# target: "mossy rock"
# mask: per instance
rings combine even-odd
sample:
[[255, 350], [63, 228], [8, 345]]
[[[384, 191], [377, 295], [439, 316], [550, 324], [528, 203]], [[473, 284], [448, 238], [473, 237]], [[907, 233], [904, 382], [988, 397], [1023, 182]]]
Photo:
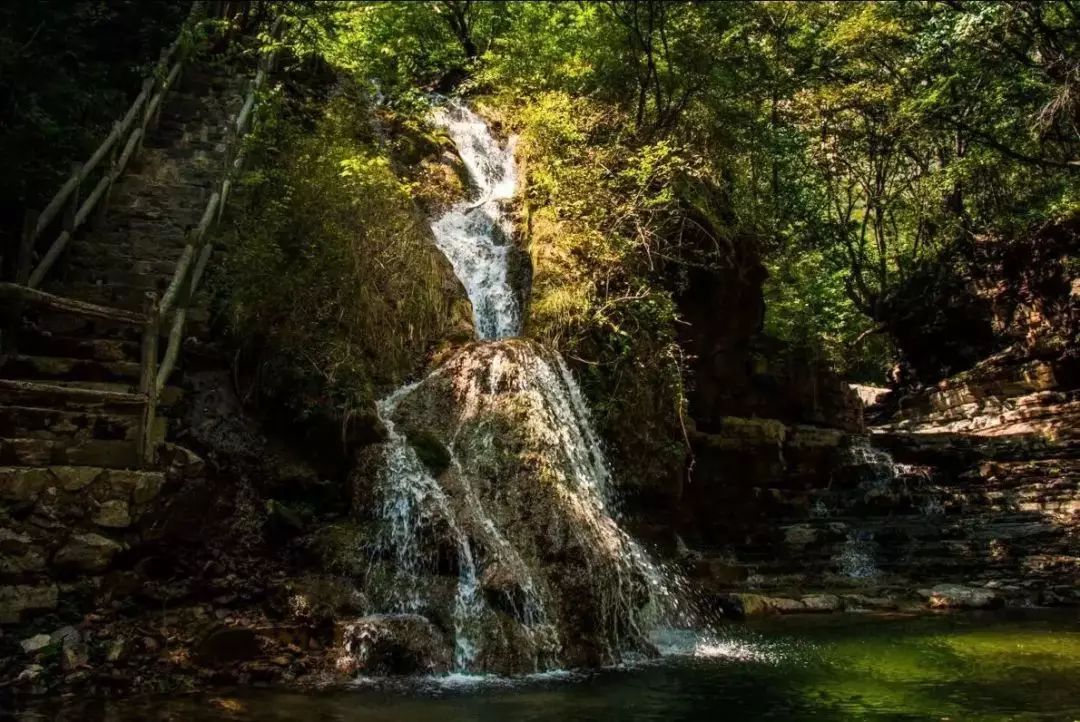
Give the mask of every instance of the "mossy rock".
[[435, 477], [440, 476], [450, 465], [452, 457], [449, 451], [439, 438], [431, 432], [424, 430], [409, 431], [407, 438], [410, 444], [416, 453], [419, 459]]
[[304, 532], [306, 526], [304, 518], [298, 510], [279, 501], [271, 499], [265, 503], [266, 515], [265, 529], [273, 540], [282, 541]]
[[348, 522], [321, 527], [311, 536], [308, 545], [322, 569], [352, 576], [357, 576], [363, 573], [368, 558], [364, 551], [370, 544], [374, 535], [370, 526]]

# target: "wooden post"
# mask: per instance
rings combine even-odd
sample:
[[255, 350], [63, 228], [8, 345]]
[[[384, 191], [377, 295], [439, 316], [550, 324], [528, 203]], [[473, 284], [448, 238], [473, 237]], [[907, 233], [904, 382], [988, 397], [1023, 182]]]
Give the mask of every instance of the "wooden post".
[[160, 323], [157, 293], [149, 290], [145, 295], [143, 309], [146, 319], [142, 340], [139, 391], [145, 398], [138, 442], [139, 446], [138, 452], [141, 466], [145, 468], [152, 466], [155, 461], [154, 425], [156, 418], [157, 391], [156, 385]]
[[120, 123], [116, 122], [114, 128], [117, 138], [110, 153], [106, 172], [108, 180], [105, 190], [97, 206], [92, 226], [95, 230], [101, 228], [105, 219], [112, 192], [113, 186], [117, 178], [117, 164], [118, 152], [122, 145], [122, 136], [120, 132]]
[[67, 201], [63, 212], [62, 229], [73, 235], [75, 230], [75, 220], [80, 206], [81, 198], [81, 184], [83, 180], [82, 173], [83, 164], [76, 162], [71, 165], [72, 176], [77, 179], [75, 186]]
[[143, 87], [143, 92], [144, 98], [142, 110], [138, 115], [140, 119], [138, 127], [142, 129], [135, 148], [132, 154], [132, 160], [136, 159], [141, 153], [148, 129], [149, 125], [149, 119], [147, 114], [156, 80], [153, 76], [144, 80]]
[[168, 51], [163, 49], [160, 54], [158, 67], [166, 74], [166, 77], [161, 79], [160, 83], [162, 90], [161, 98], [154, 111], [153, 115], [149, 120], [149, 128], [156, 129], [159, 123], [161, 111], [165, 101], [165, 84], [170, 68], [166, 61], [166, 56]]
[[[24, 217], [22, 232], [16, 255], [15, 282], [20, 285], [26, 285], [30, 276], [33, 263], [33, 251], [36, 231], [39, 215], [36, 211], [27, 210]], [[14, 351], [17, 344], [17, 332], [24, 307], [23, 303], [15, 302], [8, 305], [0, 315], [0, 353]]]
[[33, 210], [27, 210], [24, 217], [23, 227], [16, 259], [16, 266], [15, 283], [22, 285], [26, 285], [29, 279], [33, 265], [33, 251], [35, 239], [36, 228], [38, 221], [39, 213]]

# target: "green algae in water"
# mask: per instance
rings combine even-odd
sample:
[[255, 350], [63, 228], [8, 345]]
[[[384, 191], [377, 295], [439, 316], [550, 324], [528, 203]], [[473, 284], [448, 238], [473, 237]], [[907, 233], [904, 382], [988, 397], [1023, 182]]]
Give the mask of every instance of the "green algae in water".
[[[366, 682], [353, 689], [305, 694], [264, 690], [221, 691], [200, 696], [115, 703], [82, 702], [75, 706], [42, 708], [38, 719], [128, 721], [145, 720], [241, 721], [330, 720], [337, 722], [501, 721], [572, 722], [591, 720], [672, 721], [760, 720], [1080, 720], [1080, 611], [1066, 610], [910, 617], [858, 615], [778, 618], [727, 628], [728, 641], [702, 650], [707, 656], [672, 657], [635, 667], [590, 673], [545, 675], [520, 681], [464, 677], [396, 683]], [[236, 703], [239, 710], [224, 710], [210, 700], [225, 698]]]

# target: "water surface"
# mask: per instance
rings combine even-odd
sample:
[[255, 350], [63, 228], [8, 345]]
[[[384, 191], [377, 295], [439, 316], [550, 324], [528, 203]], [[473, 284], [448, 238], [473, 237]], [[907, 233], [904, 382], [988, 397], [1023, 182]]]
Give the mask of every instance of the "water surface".
[[922, 617], [832, 616], [777, 619], [728, 629], [725, 642], [691, 656], [587, 674], [557, 673], [519, 682], [461, 677], [395, 686], [367, 680], [351, 690], [306, 694], [250, 690], [184, 698], [141, 700], [109, 704], [85, 703], [61, 713], [43, 709], [40, 719], [125, 721], [144, 720], [242, 721], [315, 720], [333, 722], [503, 721], [507, 720], [569, 722], [592, 720], [668, 721], [745, 720], [1080, 720], [1080, 612], [1027, 611], [986, 615], [949, 615]]

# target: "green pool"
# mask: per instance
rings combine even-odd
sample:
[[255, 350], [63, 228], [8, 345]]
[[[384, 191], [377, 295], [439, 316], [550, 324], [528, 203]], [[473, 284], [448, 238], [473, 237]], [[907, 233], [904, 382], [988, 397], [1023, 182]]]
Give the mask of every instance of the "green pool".
[[773, 619], [729, 628], [721, 642], [697, 649], [697, 654], [588, 674], [558, 673], [520, 681], [462, 678], [393, 685], [363, 681], [350, 690], [305, 694], [265, 690], [227, 691], [201, 697], [51, 704], [22, 719], [99, 720], [114, 722], [141, 720], [315, 720], [331, 722], [457, 721], [700, 720], [1080, 720], [1080, 611], [1026, 611], [1005, 613], [922, 616], [829, 616]]

